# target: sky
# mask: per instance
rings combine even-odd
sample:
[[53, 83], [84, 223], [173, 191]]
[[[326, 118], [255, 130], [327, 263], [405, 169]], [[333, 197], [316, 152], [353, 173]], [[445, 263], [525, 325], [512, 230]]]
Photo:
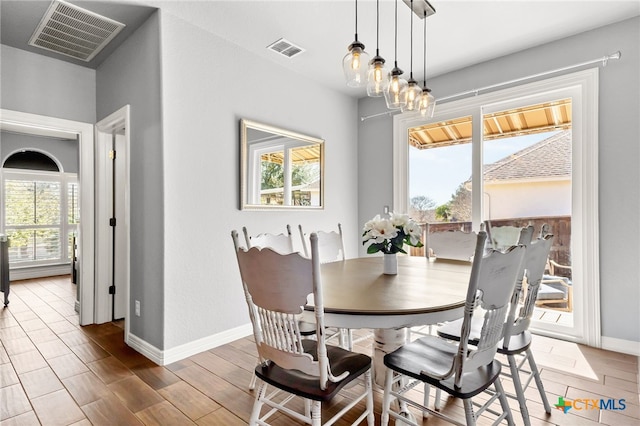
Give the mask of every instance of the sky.
[[[410, 198], [422, 195], [430, 198], [440, 205], [448, 202], [458, 186], [471, 177], [471, 143], [461, 145], [455, 145], [443, 148], [419, 150], [410, 146], [409, 152], [410, 162], [409, 178]], [[485, 142], [484, 150], [484, 164], [490, 164], [511, 154], [551, 136], [558, 132], [549, 132], [510, 138], [501, 139]]]

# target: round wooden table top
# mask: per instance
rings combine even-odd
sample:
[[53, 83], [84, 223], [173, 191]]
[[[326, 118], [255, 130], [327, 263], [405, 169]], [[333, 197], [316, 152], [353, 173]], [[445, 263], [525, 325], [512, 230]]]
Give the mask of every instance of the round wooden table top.
[[471, 263], [439, 260], [430, 260], [424, 257], [398, 256], [398, 275], [383, 275], [383, 257], [371, 256], [330, 263], [321, 265], [321, 274], [325, 313], [357, 315], [401, 315], [424, 314], [460, 308], [464, 306], [471, 269]]

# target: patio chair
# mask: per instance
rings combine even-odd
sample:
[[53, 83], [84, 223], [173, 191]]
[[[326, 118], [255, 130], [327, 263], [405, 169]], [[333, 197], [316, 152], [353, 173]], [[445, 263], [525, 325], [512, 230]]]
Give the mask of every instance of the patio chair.
[[[417, 424], [407, 419], [407, 413], [395, 413], [390, 410], [391, 403], [395, 400], [401, 401], [420, 410], [425, 418], [427, 413], [451, 423], [460, 424], [446, 415], [428, 407], [428, 389], [425, 390], [424, 401], [419, 403], [410, 397], [413, 388], [422, 382], [463, 400], [466, 421], [466, 425], [476, 425], [476, 414], [473, 408], [472, 398], [485, 391], [490, 395], [484, 405], [478, 410], [478, 414], [485, 411], [496, 415], [496, 423], [506, 419], [509, 424], [513, 424], [513, 418], [500, 379], [501, 363], [494, 359], [498, 343], [502, 338], [505, 319], [516, 282], [522, 274], [522, 264], [525, 246], [515, 246], [503, 252], [491, 250], [485, 255], [486, 232], [481, 230], [478, 234], [459, 341], [455, 342], [436, 336], [426, 336], [407, 344], [384, 357], [384, 364], [387, 368], [382, 415], [382, 425], [387, 425], [390, 418], [412, 424]], [[485, 310], [476, 345], [469, 343], [473, 314], [479, 307]], [[502, 412], [497, 412], [490, 407], [496, 399], [500, 402]]]
[[[324, 424], [332, 424], [352, 409], [361, 410], [361, 401], [365, 400], [365, 407], [353, 424], [358, 424], [366, 419], [369, 426], [374, 424], [373, 397], [371, 374], [372, 361], [369, 356], [349, 351], [339, 347], [326, 345], [324, 333], [324, 318], [323, 295], [317, 235], [310, 234], [311, 259], [297, 253], [281, 254], [269, 248], [260, 249], [255, 247], [248, 250], [239, 247], [237, 231], [232, 234], [244, 292], [248, 306], [260, 362], [254, 372], [261, 380], [249, 421], [249, 425], [264, 424], [277, 410], [294, 419], [317, 426], [322, 424], [322, 402], [329, 402], [339, 394], [348, 402]], [[298, 319], [311, 296], [314, 301], [314, 312], [317, 340], [305, 340], [300, 332]], [[304, 412], [294, 410], [289, 403], [297, 396], [304, 399]], [[354, 382], [357, 378], [363, 381], [363, 390], [354, 386], [348, 392], [339, 392], [347, 385]], [[264, 405], [271, 409], [261, 415]], [[267, 393], [268, 386], [276, 389]]]
[[[503, 339], [498, 345], [497, 352], [507, 357], [510, 369], [508, 373], [503, 371], [503, 375], [512, 379], [516, 394], [506, 394], [518, 401], [525, 426], [531, 425], [524, 392], [534, 379], [546, 413], [551, 414], [550, 406], [546, 396], [541, 378], [530, 347], [532, 340], [532, 336], [528, 329], [530, 325], [538, 292], [554, 235], [548, 234], [531, 242], [534, 227], [530, 226], [521, 231], [519, 243], [525, 246], [526, 250], [523, 262], [524, 268], [524, 276], [517, 281], [511, 300], [509, 312], [506, 320]], [[451, 340], [459, 340], [461, 335], [462, 320], [458, 320], [446, 324], [439, 328], [438, 335], [443, 338]], [[470, 344], [477, 344], [480, 334], [480, 328], [483, 319], [477, 315], [473, 317], [469, 339]], [[439, 395], [436, 394], [436, 406], [439, 406]], [[521, 372], [527, 375], [525, 380], [521, 380]], [[529, 365], [529, 371], [523, 367], [527, 361]], [[518, 361], [517, 357], [523, 358]]]
[[567, 277], [556, 275], [556, 269], [572, 270], [571, 266], [562, 265], [548, 258], [547, 269], [549, 273], [543, 275], [536, 303], [537, 307], [545, 307], [566, 312], [572, 312], [572, 301], [573, 297], [572, 290], [572, 281]]
[[[558, 275], [562, 270], [567, 271], [571, 274], [572, 270], [572, 266], [562, 265], [549, 258], [548, 258], [545, 270], [537, 296], [536, 306], [546, 308], [568, 312], [572, 312], [573, 289], [571, 279], [565, 276]], [[544, 224], [541, 228], [540, 237], [544, 237], [546, 234], [550, 234], [550, 228], [548, 224]], [[556, 273], [556, 269], [561, 270]]]

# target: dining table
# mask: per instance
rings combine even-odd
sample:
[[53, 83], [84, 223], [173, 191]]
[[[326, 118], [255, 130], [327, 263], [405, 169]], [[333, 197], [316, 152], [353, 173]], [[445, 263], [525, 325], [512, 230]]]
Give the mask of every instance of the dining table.
[[[374, 339], [372, 353], [374, 364], [373, 375], [376, 383], [383, 387], [385, 378], [383, 360], [384, 355], [393, 351], [405, 343], [408, 337], [408, 328], [416, 326], [429, 325], [462, 318], [471, 269], [472, 262], [431, 259], [420, 256], [399, 255], [396, 275], [383, 274], [383, 258], [379, 256], [369, 256], [322, 264], [320, 273], [323, 290], [324, 318], [325, 326], [352, 329], [374, 329]], [[313, 307], [311, 302], [306, 308], [305, 315], [312, 315]]]

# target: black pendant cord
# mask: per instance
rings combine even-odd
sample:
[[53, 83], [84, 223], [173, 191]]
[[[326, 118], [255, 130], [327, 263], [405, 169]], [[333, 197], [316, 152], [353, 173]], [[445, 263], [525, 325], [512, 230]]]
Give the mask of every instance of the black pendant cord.
[[426, 58], [427, 54], [426, 43], [427, 36], [426, 27], [427, 13], [425, 9], [424, 16], [424, 36], [423, 41], [424, 39], [424, 44], [423, 49], [424, 47], [423, 66], [423, 88], [426, 88]]
[[394, 66], [396, 69], [398, 68], [397, 63], [397, 48], [398, 30], [397, 26], [398, 16], [398, 0], [395, 0], [395, 31], [394, 40], [395, 44], [394, 59]]
[[380, 56], [379, 55], [379, 0], [376, 0], [376, 57]]
[[411, 0], [410, 3], [410, 12], [411, 16], [410, 27], [410, 75], [410, 80], [413, 80], [413, 27], [413, 0]]
[[355, 0], [355, 41], [358, 41], [358, 15], [357, 0]]

